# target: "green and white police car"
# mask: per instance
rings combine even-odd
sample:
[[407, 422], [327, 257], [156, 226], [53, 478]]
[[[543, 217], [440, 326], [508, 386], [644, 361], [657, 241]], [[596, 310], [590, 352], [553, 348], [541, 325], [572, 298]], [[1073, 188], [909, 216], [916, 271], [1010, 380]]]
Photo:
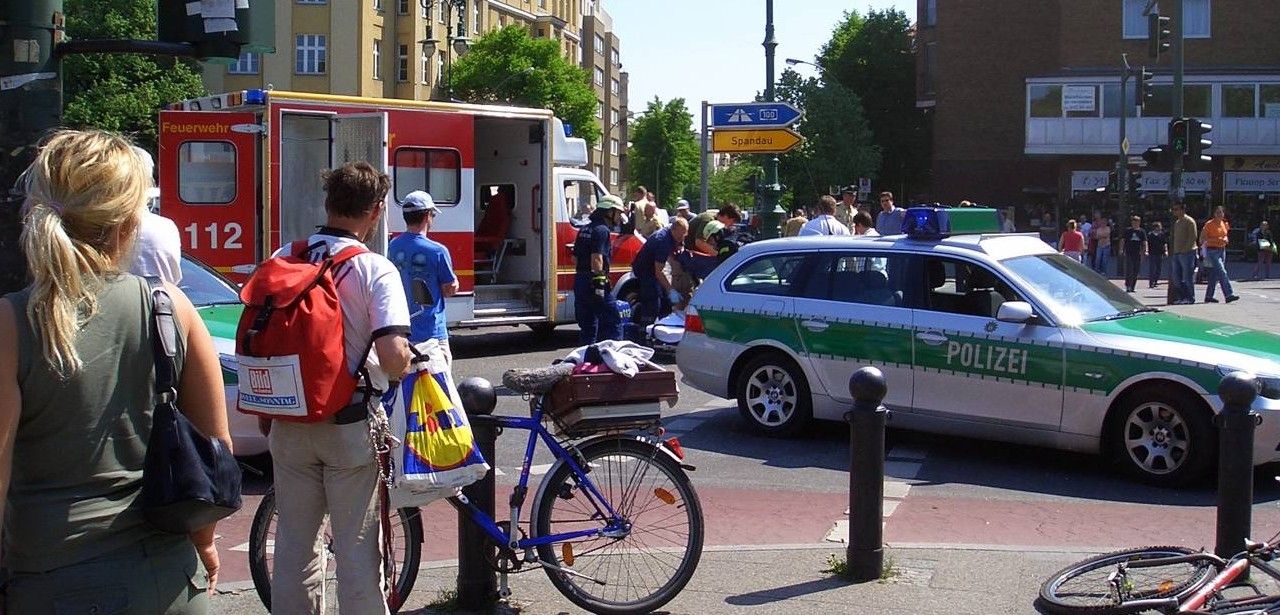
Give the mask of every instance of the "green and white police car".
[[996, 210], [911, 208], [902, 235], [882, 237], [817, 236], [762, 241], [747, 245], [706, 279], [694, 295], [676, 357], [686, 383], [711, 394], [737, 399], [742, 417], [758, 432], [788, 436], [815, 419], [840, 419], [851, 404], [848, 379], [860, 366], [876, 366], [886, 375], [891, 426], [1113, 455], [1138, 476], [1156, 484], [1179, 485], [1204, 473], [1217, 459], [1214, 414], [1222, 405], [1215, 392], [1223, 375], [1239, 369], [1255, 373], [1264, 386], [1253, 407], [1263, 418], [1256, 432], [1255, 463], [1280, 460], [1280, 335], [1186, 317], [1147, 307], [1107, 280], [1031, 235], [1001, 234]]

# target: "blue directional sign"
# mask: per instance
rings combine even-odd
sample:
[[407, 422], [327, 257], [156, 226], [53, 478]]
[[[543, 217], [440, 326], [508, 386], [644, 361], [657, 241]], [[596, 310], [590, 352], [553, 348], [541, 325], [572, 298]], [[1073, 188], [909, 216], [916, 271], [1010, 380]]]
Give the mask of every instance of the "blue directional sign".
[[725, 104], [712, 104], [712, 127], [720, 129], [727, 128], [762, 128], [791, 126], [803, 117], [802, 111], [785, 102], [753, 102], [751, 103]]

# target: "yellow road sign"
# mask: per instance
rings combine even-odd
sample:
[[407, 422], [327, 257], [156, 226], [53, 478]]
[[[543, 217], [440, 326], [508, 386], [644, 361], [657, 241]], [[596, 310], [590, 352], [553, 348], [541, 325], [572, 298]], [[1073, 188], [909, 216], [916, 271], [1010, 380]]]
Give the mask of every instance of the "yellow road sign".
[[712, 151], [724, 153], [781, 153], [786, 152], [800, 145], [804, 140], [802, 136], [788, 128], [774, 128], [757, 130], [715, 130], [712, 135]]

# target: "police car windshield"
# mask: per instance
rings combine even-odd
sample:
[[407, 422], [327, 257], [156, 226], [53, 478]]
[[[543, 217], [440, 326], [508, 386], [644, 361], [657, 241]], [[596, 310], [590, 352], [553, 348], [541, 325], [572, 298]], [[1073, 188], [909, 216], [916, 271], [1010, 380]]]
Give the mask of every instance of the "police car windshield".
[[1119, 315], [1134, 314], [1149, 310], [1145, 306], [1117, 286], [1075, 260], [1057, 253], [1015, 257], [1002, 261], [1007, 269], [1022, 279], [1028, 290], [1035, 294], [1055, 315], [1058, 321], [1066, 325], [1077, 325], [1085, 322], [1110, 318]]

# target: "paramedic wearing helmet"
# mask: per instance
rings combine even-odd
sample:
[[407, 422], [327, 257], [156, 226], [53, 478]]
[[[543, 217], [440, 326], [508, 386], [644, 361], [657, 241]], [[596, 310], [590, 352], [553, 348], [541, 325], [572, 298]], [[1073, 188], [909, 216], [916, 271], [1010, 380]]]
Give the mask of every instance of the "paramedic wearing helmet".
[[575, 318], [580, 329], [580, 344], [587, 345], [606, 340], [622, 340], [621, 321], [610, 290], [609, 274], [612, 250], [610, 228], [621, 223], [623, 202], [615, 195], [606, 195], [599, 201], [586, 226], [580, 230], [574, 242], [573, 251], [576, 269], [574, 289]]

